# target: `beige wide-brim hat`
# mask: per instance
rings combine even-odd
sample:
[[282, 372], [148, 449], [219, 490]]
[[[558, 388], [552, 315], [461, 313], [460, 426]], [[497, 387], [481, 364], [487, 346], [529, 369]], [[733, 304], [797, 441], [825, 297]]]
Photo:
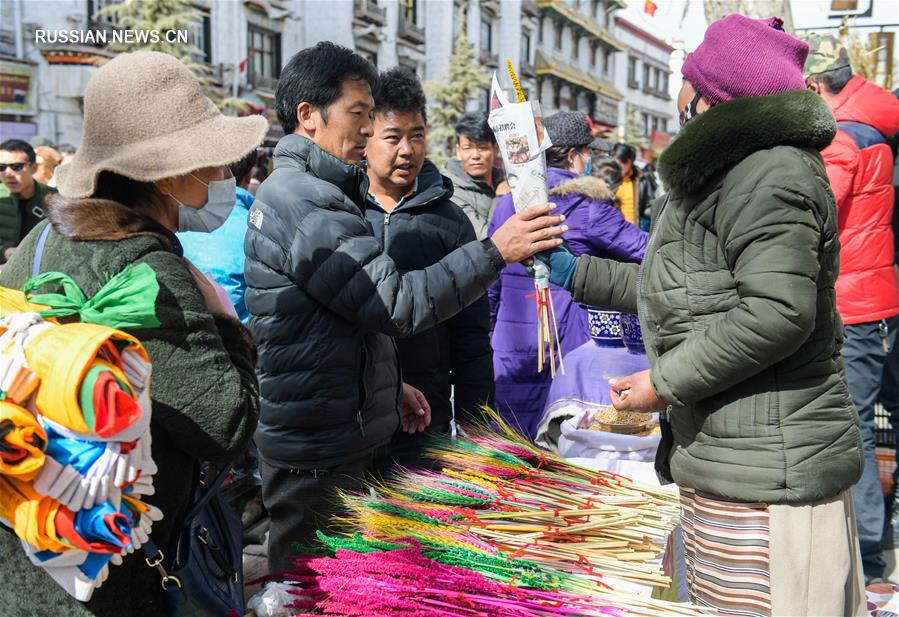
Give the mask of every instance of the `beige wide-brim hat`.
[[57, 169], [57, 189], [66, 198], [86, 198], [94, 193], [98, 176], [103, 171], [110, 171], [135, 180], [147, 182], [182, 175], [201, 168], [229, 164], [239, 160], [261, 144], [268, 129], [268, 121], [261, 116], [227, 117], [203, 94], [199, 82], [185, 65], [173, 56], [158, 52], [143, 51], [121, 54], [104, 65], [90, 80], [84, 97], [84, 130], [81, 144], [72, 160]]

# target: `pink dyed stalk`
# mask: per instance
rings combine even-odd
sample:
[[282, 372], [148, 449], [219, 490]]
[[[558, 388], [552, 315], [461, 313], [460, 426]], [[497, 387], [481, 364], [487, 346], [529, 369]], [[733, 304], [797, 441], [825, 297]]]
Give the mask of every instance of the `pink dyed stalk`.
[[312, 604], [326, 614], [368, 617], [446, 617], [462, 615], [490, 616], [499, 614], [520, 617], [593, 615], [602, 614], [617, 617], [625, 615], [615, 607], [597, 607], [597, 600], [568, 593], [530, 590], [492, 581], [478, 573], [458, 567], [440, 564], [423, 557], [418, 544], [410, 540], [411, 547], [387, 552], [362, 554], [343, 549], [338, 550], [334, 558], [300, 558], [295, 561], [300, 571], [292, 574], [289, 578], [306, 582], [307, 588], [300, 592], [317, 600], [299, 600], [293, 608], [310, 609]]
[[495, 436], [491, 435], [480, 436], [476, 435], [471, 438], [474, 443], [499, 450], [517, 457], [526, 462], [539, 456], [537, 452], [519, 444], [503, 440]]

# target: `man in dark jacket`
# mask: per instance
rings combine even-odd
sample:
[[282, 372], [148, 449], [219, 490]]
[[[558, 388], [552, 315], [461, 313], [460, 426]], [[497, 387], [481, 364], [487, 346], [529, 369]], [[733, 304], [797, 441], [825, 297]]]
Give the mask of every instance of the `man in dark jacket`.
[[496, 190], [503, 181], [502, 173], [493, 165], [499, 155], [495, 136], [487, 123], [487, 113], [478, 111], [463, 114], [455, 126], [456, 136], [456, 158], [450, 159], [444, 164], [441, 172], [452, 180], [454, 188], [453, 202], [460, 206], [471, 221], [478, 239], [487, 238], [487, 230], [499, 195]]
[[258, 343], [261, 415], [256, 437], [263, 480], [263, 499], [273, 521], [269, 537], [269, 567], [281, 571], [293, 542], [308, 542], [336, 509], [334, 488], [359, 489], [366, 474], [377, 469], [376, 458], [396, 432], [402, 408], [404, 429], [421, 430], [428, 422], [421, 399], [412, 388], [403, 390], [393, 337], [416, 334], [452, 317], [485, 294], [506, 262], [522, 260], [545, 247], [558, 247], [561, 217], [548, 215], [549, 203], [527, 211], [487, 240], [469, 242], [426, 269], [401, 273], [392, 259], [384, 253], [364, 213], [369, 182], [360, 165], [371, 132], [372, 90], [378, 80], [374, 67], [352, 51], [326, 41], [297, 53], [282, 70], [276, 97], [279, 120], [286, 134], [275, 149], [275, 170], [260, 186], [248, 217], [245, 273], [250, 324]]
[[[453, 186], [426, 157], [426, 97], [416, 76], [407, 70], [397, 68], [382, 74], [375, 98], [374, 133], [366, 148], [367, 171], [370, 184], [366, 215], [383, 247], [401, 272], [422, 269], [434, 264], [456, 249], [476, 239], [474, 229], [463, 211], [451, 201]], [[432, 421], [428, 432], [448, 433], [455, 413], [456, 420], [477, 414], [479, 407], [492, 400], [494, 391], [492, 357], [489, 334], [489, 311], [486, 297], [482, 297], [451, 319], [427, 331], [397, 341], [404, 382], [421, 390], [431, 407]], [[397, 433], [391, 448], [392, 459], [406, 466], [418, 463], [424, 435]]]
[[838, 208], [840, 251], [840, 270], [836, 285], [837, 306], [847, 331], [843, 351], [849, 389], [858, 412], [865, 448], [865, 471], [853, 492], [862, 558], [867, 579], [882, 579], [885, 567], [881, 546], [884, 518], [884, 502], [876, 457], [874, 406], [879, 400], [890, 413], [899, 414], [899, 353], [896, 336], [899, 325], [899, 292], [894, 257], [892, 174], [893, 158], [889, 140], [899, 132], [899, 103], [891, 93], [853, 73], [846, 48], [833, 36], [812, 35], [807, 38], [811, 48], [805, 67], [806, 82], [830, 107], [837, 121], [838, 130], [835, 139], [822, 153]]
[[31, 145], [21, 140], [11, 139], [0, 144], [0, 178], [10, 194], [0, 198], [0, 265], [8, 260], [21, 240], [45, 217], [44, 198], [57, 190], [34, 180], [33, 174], [36, 170], [36, 154]]

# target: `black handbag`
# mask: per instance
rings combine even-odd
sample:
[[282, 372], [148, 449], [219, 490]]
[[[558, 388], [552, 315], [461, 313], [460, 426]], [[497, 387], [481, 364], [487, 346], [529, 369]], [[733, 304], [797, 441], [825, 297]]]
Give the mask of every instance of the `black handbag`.
[[229, 464], [207, 485], [201, 480], [191, 508], [185, 518], [181, 528], [165, 555], [150, 540], [143, 545], [147, 565], [157, 569], [162, 578], [162, 586], [165, 591], [168, 617], [219, 617], [230, 614], [244, 615], [245, 609], [244, 583], [242, 568], [243, 530], [240, 518], [223, 498], [219, 489], [230, 468]]

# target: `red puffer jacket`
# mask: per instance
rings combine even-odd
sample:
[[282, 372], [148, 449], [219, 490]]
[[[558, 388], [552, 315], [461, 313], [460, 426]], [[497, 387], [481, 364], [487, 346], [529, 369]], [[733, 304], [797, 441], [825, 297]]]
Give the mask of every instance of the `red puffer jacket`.
[[886, 141], [899, 131], [899, 101], [889, 92], [859, 76], [854, 76], [829, 103], [840, 128], [833, 142], [822, 152], [838, 208], [838, 224], [841, 247], [840, 272], [836, 285], [838, 309], [845, 324], [856, 324], [875, 321], [899, 314], [899, 275], [894, 265], [894, 236], [891, 224], [893, 207], [893, 156]]

